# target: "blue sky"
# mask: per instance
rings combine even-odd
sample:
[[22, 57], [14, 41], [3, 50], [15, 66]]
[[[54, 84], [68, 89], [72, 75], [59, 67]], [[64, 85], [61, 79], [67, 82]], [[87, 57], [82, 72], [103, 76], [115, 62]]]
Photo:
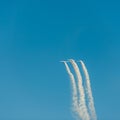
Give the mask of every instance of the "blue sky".
[[77, 60], [81, 59], [85, 62], [89, 72], [91, 80], [93, 93], [98, 120], [120, 120], [120, 97], [119, 93], [120, 89], [119, 85], [120, 85], [120, 31], [120, 1], [116, 0], [94, 0], [90, 1], [86, 0], [62, 0], [58, 1], [54, 0], [17, 0], [19, 1], [11, 0], [1, 0], [0, 3], [0, 119], [3, 120], [74, 120], [71, 110], [71, 91], [69, 78], [63, 64], [58, 61], [62, 60], [66, 60], [70, 58]]

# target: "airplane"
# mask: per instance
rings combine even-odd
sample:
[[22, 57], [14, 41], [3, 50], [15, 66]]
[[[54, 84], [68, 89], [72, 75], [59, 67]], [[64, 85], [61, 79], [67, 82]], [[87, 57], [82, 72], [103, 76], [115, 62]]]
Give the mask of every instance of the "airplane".
[[76, 61], [82, 63], [84, 61], [81, 60]]
[[69, 59], [70, 62], [73, 62], [75, 60], [73, 59]]
[[63, 63], [68, 62], [70, 61], [68, 61], [59, 61], [61, 62], [65, 62]]

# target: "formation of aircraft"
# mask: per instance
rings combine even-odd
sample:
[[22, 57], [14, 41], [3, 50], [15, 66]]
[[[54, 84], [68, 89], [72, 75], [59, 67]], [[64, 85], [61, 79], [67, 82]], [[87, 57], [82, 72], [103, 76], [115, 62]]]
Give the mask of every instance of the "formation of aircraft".
[[[65, 60], [59, 62], [64, 62], [62, 63], [73, 61], [73, 59], [69, 59], [69, 61], [65, 61]], [[83, 61], [80, 60], [76, 61], [81, 63]]]
[[66, 62], [70, 62], [68, 61], [59, 61], [64, 63]]

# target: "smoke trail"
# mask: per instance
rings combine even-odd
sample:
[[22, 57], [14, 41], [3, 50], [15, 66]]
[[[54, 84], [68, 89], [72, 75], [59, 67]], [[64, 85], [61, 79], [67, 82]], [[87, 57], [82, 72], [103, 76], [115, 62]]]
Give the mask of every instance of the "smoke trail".
[[93, 120], [97, 120], [97, 116], [95, 111], [94, 102], [92, 94], [92, 92], [91, 88], [89, 75], [86, 67], [83, 61], [80, 60], [80, 62], [82, 66], [83, 71], [85, 75], [86, 81], [86, 90], [88, 91], [86, 91], [88, 98], [88, 110], [89, 108], [90, 115], [92, 119]]
[[85, 99], [84, 89], [82, 83], [82, 79], [78, 66], [74, 60], [71, 59], [69, 60], [73, 67], [76, 73], [76, 74], [78, 81], [78, 88], [80, 95], [79, 103], [79, 107], [80, 111], [78, 112], [81, 112], [82, 116], [82, 120], [90, 120], [90, 117], [87, 110]]
[[74, 76], [73, 75], [71, 72], [69, 67], [67, 63], [66, 62], [65, 60], [64, 62], [65, 66], [68, 73], [69, 74], [72, 86], [73, 93], [72, 91], [73, 98], [72, 96], [73, 104], [73, 109], [75, 113], [76, 111], [76, 113], [80, 118], [81, 116], [81, 114], [79, 114], [78, 109], [78, 100], [77, 93], [77, 89]]

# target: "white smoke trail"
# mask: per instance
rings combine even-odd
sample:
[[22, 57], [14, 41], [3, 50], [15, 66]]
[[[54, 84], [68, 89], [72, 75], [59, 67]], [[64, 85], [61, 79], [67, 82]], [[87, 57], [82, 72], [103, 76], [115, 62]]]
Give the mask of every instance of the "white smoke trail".
[[97, 117], [94, 105], [94, 100], [93, 99], [92, 92], [91, 88], [89, 75], [86, 67], [83, 61], [80, 60], [80, 62], [82, 66], [83, 71], [85, 75], [86, 80], [85, 84], [86, 82], [86, 91], [87, 89], [86, 93], [88, 98], [88, 108], [90, 113], [91, 119], [92, 120], [97, 120]]
[[72, 86], [72, 95], [73, 105], [73, 109], [77, 116], [81, 117], [81, 113], [79, 113], [78, 106], [78, 100], [77, 93], [77, 89], [74, 76], [73, 75], [71, 72], [69, 67], [67, 63], [66, 62], [65, 60], [64, 62], [65, 66], [68, 73], [69, 74]]
[[69, 60], [73, 67], [75, 71], [78, 81], [78, 89], [80, 94], [79, 103], [79, 107], [80, 111], [78, 112], [81, 112], [82, 116], [81, 115], [82, 119], [83, 120], [90, 120], [90, 118], [89, 113], [88, 113], [86, 104], [85, 97], [84, 89], [82, 83], [82, 78], [80, 72], [80, 71], [77, 64], [74, 60], [71, 59]]

